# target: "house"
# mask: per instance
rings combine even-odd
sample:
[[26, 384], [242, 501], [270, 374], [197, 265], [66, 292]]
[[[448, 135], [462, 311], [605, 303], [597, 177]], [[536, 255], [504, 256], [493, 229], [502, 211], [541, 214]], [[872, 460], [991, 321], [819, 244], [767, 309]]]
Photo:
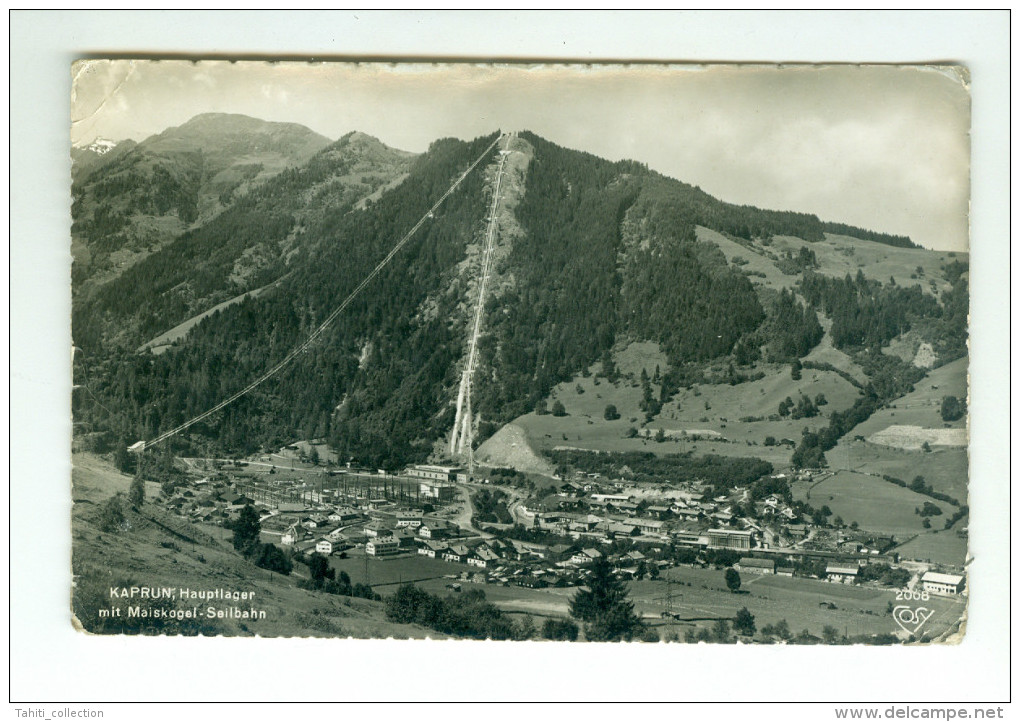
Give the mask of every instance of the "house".
[[327, 556], [331, 554], [333, 550], [333, 543], [329, 539], [323, 538], [318, 541], [315, 547], [316, 552]]
[[483, 546], [478, 548], [471, 554], [467, 558], [467, 564], [481, 568], [487, 568], [489, 563], [499, 561], [500, 557], [489, 548]]
[[648, 519], [639, 519], [634, 521], [634, 524], [641, 533], [648, 534], [654, 534], [661, 533], [665, 524], [663, 521]]
[[775, 574], [775, 561], [771, 559], [761, 559], [748, 557], [740, 558], [738, 563], [733, 566], [739, 571], [754, 574]]
[[402, 528], [390, 532], [390, 535], [398, 541], [400, 547], [409, 547], [414, 546], [416, 536], [415, 532], [407, 528]]
[[921, 580], [923, 590], [935, 594], [947, 596], [959, 594], [963, 590], [964, 577], [959, 575], [946, 574], [929, 571], [923, 574]]
[[605, 524], [605, 531], [615, 536], [626, 537], [636, 536], [640, 533], [638, 527], [634, 525], [621, 522], [611, 521]]
[[330, 532], [327, 536], [328, 539], [334, 542], [343, 540], [345, 537], [340, 526]]
[[510, 543], [516, 552], [516, 558], [519, 560], [524, 560], [536, 558], [540, 559], [545, 557], [545, 550], [541, 547], [535, 547], [516, 540], [510, 540]]
[[418, 548], [418, 554], [424, 556], [435, 559], [437, 554], [441, 554], [448, 548], [446, 543], [442, 542], [427, 540]]
[[571, 550], [571, 546], [563, 544], [558, 544], [550, 546], [549, 550], [551, 554], [554, 558], [561, 557]]
[[623, 558], [629, 561], [634, 562], [639, 562], [645, 560], [646, 556], [639, 551], [635, 550], [627, 553]]
[[338, 523], [344, 523], [358, 519], [361, 515], [358, 511], [350, 507], [340, 507], [328, 516], [328, 520]]
[[672, 535], [675, 544], [690, 547], [703, 547], [707, 546], [707, 537], [694, 530], [675, 530]]
[[423, 520], [423, 513], [420, 511], [406, 511], [396, 513], [396, 526], [400, 528], [417, 528], [422, 526]]
[[793, 539], [798, 540], [806, 538], [809, 533], [809, 529], [807, 525], [803, 524], [788, 524], [785, 528], [788, 535]]
[[873, 554], [881, 554], [885, 552], [896, 545], [895, 537], [891, 536], [871, 536], [865, 540], [866, 544], [866, 550]]
[[284, 532], [281, 538], [281, 544], [285, 546], [291, 546], [296, 544], [302, 537], [303, 533], [299, 532], [295, 527], [292, 527]]
[[583, 565], [591, 563], [603, 556], [601, 552], [593, 548], [585, 549], [575, 554], [571, 558], [571, 560], [574, 564]]
[[229, 505], [244, 505], [253, 501], [248, 497], [239, 493], [230, 491], [232, 492], [227, 492], [221, 496], [222, 500]]
[[368, 537], [377, 537], [387, 535], [390, 530], [389, 526], [380, 521], [376, 520], [371, 522], [365, 526], [363, 530], [365, 535]]
[[377, 537], [371, 539], [366, 543], [365, 550], [366, 554], [374, 556], [387, 556], [399, 553], [399, 543], [397, 539], [393, 537]]
[[425, 539], [432, 539], [447, 538], [453, 534], [453, 530], [448, 523], [441, 521], [431, 521], [426, 524], [422, 524], [418, 531], [419, 536]]
[[717, 549], [732, 549], [739, 550], [752, 548], [753, 544], [753, 532], [745, 530], [711, 529], [707, 531], [708, 543], [708, 548]]
[[776, 575], [781, 576], [790, 577], [794, 576], [795, 567], [785, 566], [777, 566], [776, 569]]
[[466, 563], [471, 552], [467, 546], [463, 545], [454, 545], [446, 549], [442, 554], [442, 560], [455, 563]]
[[526, 574], [518, 576], [515, 582], [518, 586], [529, 588], [544, 588], [548, 586], [548, 584], [545, 580]]
[[847, 566], [831, 565], [826, 567], [826, 580], [835, 583], [850, 584], [855, 583], [859, 572], [859, 568], [855, 566]]
[[625, 503], [629, 502], [630, 497], [620, 494], [592, 494], [590, 498], [594, 503], [607, 503], [612, 504]]

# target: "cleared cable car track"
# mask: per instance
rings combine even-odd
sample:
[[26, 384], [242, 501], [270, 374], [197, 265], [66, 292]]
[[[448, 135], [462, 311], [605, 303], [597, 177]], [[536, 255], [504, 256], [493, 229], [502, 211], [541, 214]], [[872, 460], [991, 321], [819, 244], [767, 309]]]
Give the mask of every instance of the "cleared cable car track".
[[139, 452], [161, 443], [209, 417], [252, 391], [260, 385], [274, 376], [301, 354], [324, 332], [416, 233], [463, 181], [506, 135], [501, 133], [482, 153], [454, 182], [436, 202], [394, 246], [389, 252], [341, 303], [303, 342], [288, 353], [286, 357], [239, 391], [202, 413], [148, 441], [139, 441], [129, 447], [129, 451]]

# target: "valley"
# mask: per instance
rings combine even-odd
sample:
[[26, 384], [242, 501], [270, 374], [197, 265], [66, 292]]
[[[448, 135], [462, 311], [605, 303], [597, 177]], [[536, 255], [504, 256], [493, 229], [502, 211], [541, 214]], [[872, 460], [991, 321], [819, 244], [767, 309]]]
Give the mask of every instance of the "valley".
[[[628, 583], [636, 617], [624, 638], [732, 641], [723, 628], [748, 609], [759, 621], [745, 642], [891, 643], [957, 638], [964, 624], [967, 541], [967, 256], [923, 249], [905, 238], [824, 222], [811, 215], [730, 205], [631, 161], [612, 162], [557, 146], [529, 131], [436, 141], [420, 156], [398, 151], [361, 132], [331, 142], [304, 129], [227, 116], [201, 116], [177, 129], [86, 163], [76, 182], [74, 340], [90, 359], [75, 366], [75, 568], [94, 597], [102, 573], [164, 585], [182, 573], [208, 584], [253, 586], [267, 602], [267, 627], [182, 625], [181, 633], [355, 636], [539, 637], [542, 620], [581, 621], [580, 638], [594, 640], [603, 632], [570, 604], [603, 573]], [[960, 577], [958, 590], [932, 601], [940, 618], [921, 634], [895, 626], [892, 595], [902, 587], [929, 593], [931, 573]], [[114, 500], [135, 493], [134, 475], [145, 492], [118, 526], [99, 532]], [[163, 229], [146, 241], [136, 231], [152, 221]], [[801, 641], [773, 630], [786, 617]], [[742, 592], [724, 580], [739, 569]], [[101, 631], [112, 622], [87, 617]]]

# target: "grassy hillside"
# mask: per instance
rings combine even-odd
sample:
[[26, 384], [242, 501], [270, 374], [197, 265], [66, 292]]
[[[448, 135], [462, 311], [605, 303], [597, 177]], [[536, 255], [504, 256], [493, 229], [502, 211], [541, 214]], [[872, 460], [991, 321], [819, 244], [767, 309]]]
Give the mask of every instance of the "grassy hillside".
[[[132, 480], [101, 459], [90, 454], [75, 454], [72, 477], [74, 506], [72, 511], [73, 565], [76, 581], [72, 610], [86, 630], [104, 633], [173, 633], [239, 636], [302, 636], [374, 638], [411, 638], [444, 636], [409, 625], [394, 624], [386, 620], [382, 603], [297, 589], [298, 576], [284, 577], [253, 566], [234, 551], [224, 530], [213, 527], [200, 528], [163, 512], [156, 503], [145, 503], [138, 512], [127, 510], [126, 528], [113, 533], [100, 531], [97, 523], [102, 505], [115, 493], [126, 492]], [[117, 605], [118, 600], [111, 600], [109, 588], [138, 586], [223, 590], [254, 593], [253, 601], [237, 603], [241, 607], [254, 606], [267, 612], [265, 620], [220, 620], [158, 624], [126, 619], [114, 620], [100, 618], [97, 610]], [[152, 498], [159, 492], [155, 484], [148, 484], [147, 497]], [[170, 607], [191, 606], [180, 602]], [[209, 602], [224, 607], [224, 602]]]
[[[568, 414], [562, 417], [529, 413], [518, 418], [515, 423], [525, 429], [532, 444], [538, 449], [551, 449], [560, 446], [618, 451], [639, 450], [663, 454], [692, 450], [698, 453], [714, 453], [732, 456], [757, 456], [780, 466], [788, 465], [792, 448], [787, 446], [765, 446], [766, 438], [798, 440], [803, 428], [815, 430], [826, 425], [830, 411], [848, 408], [859, 395], [858, 390], [839, 375], [829, 371], [805, 370], [800, 382], [791, 381], [789, 366], [774, 366], [766, 368], [764, 378], [734, 386], [727, 384], [699, 384], [690, 389], [680, 389], [653, 421], [645, 422], [645, 414], [639, 407], [642, 395], [637, 379], [623, 379], [614, 384], [602, 378], [580, 376], [556, 386], [550, 396], [549, 405], [560, 400]], [[801, 393], [813, 399], [822, 393], [828, 401], [814, 418], [768, 420], [787, 396], [798, 400]], [[607, 405], [616, 406], [620, 419], [608, 420], [604, 416]], [[664, 429], [666, 440], [657, 443], [653, 438], [659, 429]], [[626, 438], [631, 427], [638, 430], [638, 438]], [[682, 440], [681, 435], [685, 430], [690, 437], [701, 436], [696, 440]]]
[[803, 482], [793, 485], [794, 498], [809, 502], [815, 509], [827, 504], [835, 516], [840, 516], [847, 524], [856, 521], [867, 530], [896, 536], [901, 541], [924, 530], [921, 517], [914, 513], [915, 508], [921, 507], [929, 498], [870, 475], [841, 470], [820, 481]]

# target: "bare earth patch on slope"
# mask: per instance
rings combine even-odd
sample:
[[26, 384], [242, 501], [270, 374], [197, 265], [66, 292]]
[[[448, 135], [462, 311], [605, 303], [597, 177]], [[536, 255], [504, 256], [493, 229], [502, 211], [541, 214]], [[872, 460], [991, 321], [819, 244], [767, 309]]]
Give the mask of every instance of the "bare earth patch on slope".
[[523, 429], [513, 423], [506, 425], [481, 445], [475, 452], [476, 462], [497, 467], [510, 467], [523, 472], [537, 473], [550, 476], [555, 472], [552, 464], [539, 456], [531, 446]]

